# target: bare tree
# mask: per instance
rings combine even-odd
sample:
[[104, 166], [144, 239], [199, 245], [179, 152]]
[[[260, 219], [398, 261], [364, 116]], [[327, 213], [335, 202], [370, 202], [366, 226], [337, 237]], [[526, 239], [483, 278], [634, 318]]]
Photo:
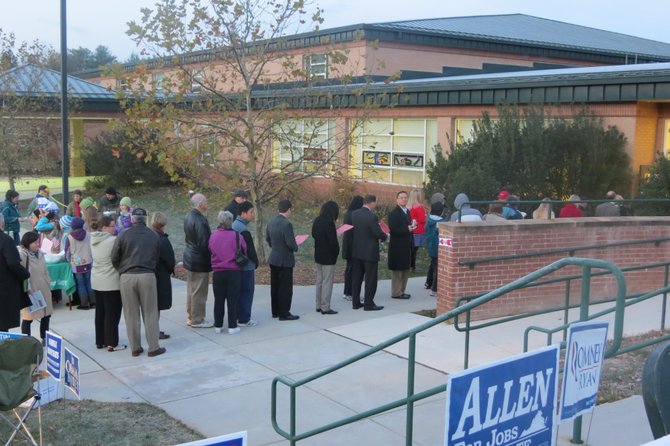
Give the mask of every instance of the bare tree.
[[[330, 177], [347, 175], [347, 151], [353, 134], [376, 106], [362, 101], [352, 104], [334, 101], [337, 87], [331, 78], [350, 81], [353, 69], [345, 47], [328, 46], [317, 54], [307, 54], [292, 47], [290, 38], [299, 32], [318, 29], [322, 10], [304, 0], [163, 0], [153, 9], [143, 9], [142, 21], [129, 23], [128, 33], [142, 48], [142, 55], [150, 58], [129, 74], [117, 66], [116, 73], [128, 87], [123, 102], [127, 107], [127, 119], [124, 124], [130, 135], [147, 125], [153, 126], [161, 137], [154, 147], [148, 148], [148, 159], [156, 158], [172, 177], [188, 185], [207, 185], [221, 190], [242, 186], [248, 189], [257, 207], [256, 232], [262, 236], [264, 223], [263, 206], [285, 193], [296, 184], [316, 175]], [[355, 88], [362, 93], [367, 83], [363, 82]], [[265, 258], [263, 246], [259, 244], [260, 257]], [[347, 119], [335, 119], [346, 114]]]

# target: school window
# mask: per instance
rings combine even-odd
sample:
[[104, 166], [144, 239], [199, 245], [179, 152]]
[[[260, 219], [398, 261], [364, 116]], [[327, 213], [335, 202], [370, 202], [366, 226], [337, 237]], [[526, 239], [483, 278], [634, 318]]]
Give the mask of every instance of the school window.
[[202, 83], [204, 78], [202, 70], [194, 70], [190, 72], [191, 76], [191, 92], [194, 93], [200, 93], [202, 90]]
[[322, 169], [332, 155], [332, 141], [334, 137], [334, 129], [335, 125], [333, 120], [307, 119], [284, 120], [275, 127], [275, 131], [273, 143], [274, 157], [274, 167], [290, 172], [294, 171], [315, 172]]
[[327, 55], [323, 54], [309, 54], [304, 56], [304, 69], [307, 74], [308, 80], [323, 79], [328, 79], [328, 69], [327, 65], [328, 59]]
[[428, 161], [433, 159], [433, 149], [437, 142], [437, 124], [435, 119], [373, 119], [363, 123], [358, 131], [350, 152], [350, 171], [352, 175], [366, 180], [403, 185], [421, 186], [426, 179], [426, 166]]
[[128, 89], [128, 84], [126, 78], [116, 79], [116, 88], [119, 90], [123, 90]]
[[152, 80], [154, 88], [156, 92], [163, 92], [164, 88], [165, 73], [153, 73], [152, 76]]

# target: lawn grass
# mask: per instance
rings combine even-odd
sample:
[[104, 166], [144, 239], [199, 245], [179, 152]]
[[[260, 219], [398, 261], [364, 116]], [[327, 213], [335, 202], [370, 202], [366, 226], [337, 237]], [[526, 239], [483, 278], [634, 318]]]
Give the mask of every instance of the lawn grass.
[[[202, 439], [204, 437], [172, 417], [160, 408], [144, 403], [106, 403], [89, 400], [76, 401], [70, 400], [60, 400], [45, 405], [42, 410], [43, 445], [77, 445], [98, 446], [173, 445]], [[37, 426], [37, 413], [35, 409], [28, 420], [31, 432], [39, 442]], [[4, 441], [9, 435], [10, 429], [8, 423], [1, 423], [0, 428], [0, 437]], [[20, 445], [30, 444], [21, 436], [11, 444]]]

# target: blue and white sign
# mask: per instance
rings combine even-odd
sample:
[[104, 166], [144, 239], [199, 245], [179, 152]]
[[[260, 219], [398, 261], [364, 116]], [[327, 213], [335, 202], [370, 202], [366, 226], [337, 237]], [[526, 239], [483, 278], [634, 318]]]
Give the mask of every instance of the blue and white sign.
[[2, 332], [0, 332], [0, 341], [7, 339], [13, 339], [20, 338], [26, 336], [26, 335], [18, 333]]
[[236, 433], [224, 435], [182, 444], [175, 446], [247, 446], [247, 431], [244, 431]]
[[466, 370], [450, 376], [447, 386], [445, 442], [445, 446], [550, 446], [555, 444], [554, 426], [556, 410], [559, 355], [559, 346], [555, 345], [503, 360], [493, 364]]
[[572, 323], [569, 328], [564, 371], [560, 411], [560, 421], [568, 420], [592, 410], [595, 405], [602, 367], [604, 359], [608, 328], [608, 322], [592, 321]]
[[80, 397], [80, 377], [79, 358], [72, 352], [66, 348], [64, 350], [65, 372], [65, 386], [71, 390], [79, 399]]
[[46, 333], [46, 360], [47, 372], [54, 378], [60, 381], [61, 379], [61, 364], [63, 345], [62, 338], [52, 332], [48, 331]]

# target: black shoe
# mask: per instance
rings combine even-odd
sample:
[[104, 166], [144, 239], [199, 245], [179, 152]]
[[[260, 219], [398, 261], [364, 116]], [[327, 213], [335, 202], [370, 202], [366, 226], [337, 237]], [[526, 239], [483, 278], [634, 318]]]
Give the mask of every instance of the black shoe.
[[363, 306], [359, 303], [360, 304], [353, 304], [352, 307], [355, 311], [356, 310], [362, 307]]
[[79, 310], [90, 310], [91, 308], [91, 306], [89, 305], [78, 305], [77, 308]]
[[406, 293], [403, 293], [402, 296], [403, 299], [407, 299], [411, 298], [411, 295]]
[[392, 299], [409, 299], [409, 296], [404, 294], [403, 294], [399, 296], [391, 296]]
[[327, 315], [331, 315], [338, 314], [338, 312], [331, 309], [330, 309], [326, 311], [321, 311], [322, 314]]
[[159, 340], [163, 340], [171, 338], [170, 337], [170, 335], [165, 333], [162, 331], [160, 331], [159, 336]]
[[430, 289], [432, 286], [432, 284], [429, 284], [427, 281], [424, 285], [424, 289]]
[[278, 318], [278, 315], [274, 314], [273, 313], [272, 318]]
[[316, 309], [316, 312], [319, 313], [321, 312], [321, 309]]
[[299, 316], [295, 315], [290, 314], [292, 313], [287, 313], [287, 314], [283, 316], [279, 316], [279, 320], [282, 321], [288, 321], [295, 320], [299, 319]]
[[378, 311], [383, 309], [384, 308], [383, 306], [373, 305], [374, 306], [364, 307], [364, 311]]

